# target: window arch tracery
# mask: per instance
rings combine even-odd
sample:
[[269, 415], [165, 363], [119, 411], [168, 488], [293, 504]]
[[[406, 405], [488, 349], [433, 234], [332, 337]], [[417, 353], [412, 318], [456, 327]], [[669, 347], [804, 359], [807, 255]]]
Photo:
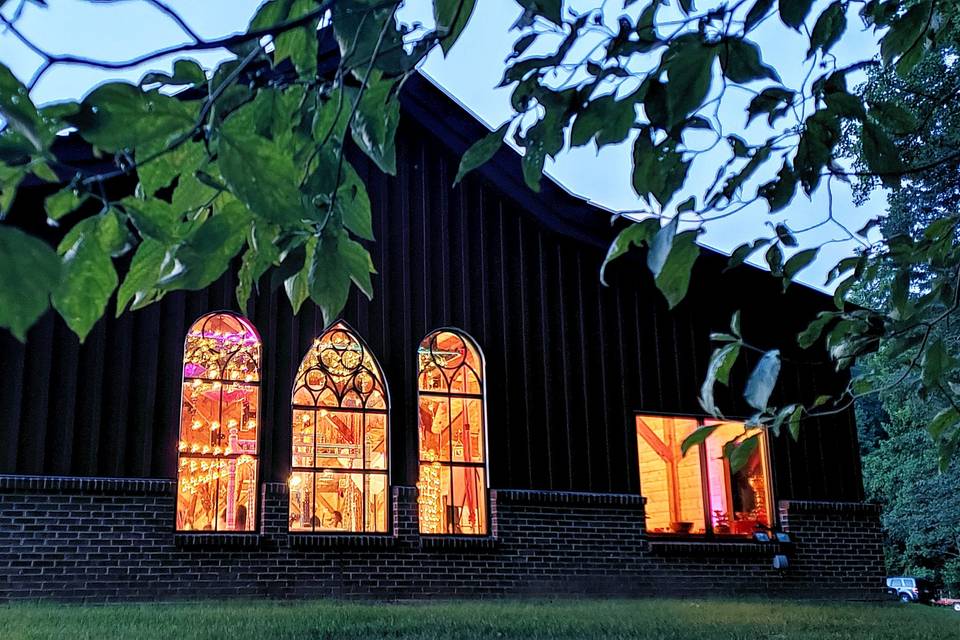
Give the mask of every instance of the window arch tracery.
[[292, 430], [292, 470], [290, 481], [289, 527], [291, 531], [350, 532], [386, 532], [388, 528], [388, 481], [389, 397], [379, 365], [367, 346], [347, 324], [338, 321], [316, 339], [301, 363], [292, 394], [293, 417]]
[[485, 535], [488, 530], [485, 403], [483, 358], [478, 346], [467, 334], [455, 329], [440, 329], [423, 338], [418, 350], [418, 361], [419, 509], [419, 526], [422, 534], [439, 534]]
[[261, 339], [253, 326], [245, 317], [229, 312], [214, 312], [202, 316], [192, 324], [185, 338], [178, 451], [176, 530], [184, 531], [210, 531], [225, 532], [254, 530], [257, 512], [258, 452], [261, 349]]

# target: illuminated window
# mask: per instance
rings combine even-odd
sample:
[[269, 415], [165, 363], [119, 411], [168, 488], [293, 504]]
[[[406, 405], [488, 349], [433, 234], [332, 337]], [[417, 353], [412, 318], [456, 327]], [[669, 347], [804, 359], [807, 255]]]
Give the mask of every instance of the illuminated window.
[[426, 534], [449, 534], [482, 535], [488, 533], [485, 428], [482, 354], [477, 346], [467, 335], [455, 330], [446, 329], [429, 334], [421, 343], [418, 350], [419, 482], [419, 532]]
[[205, 314], [192, 325], [185, 340], [180, 430], [178, 449], [178, 483], [176, 529], [184, 531], [251, 531], [255, 529], [256, 514], [258, 459], [258, 419], [261, 341], [253, 326], [244, 318], [231, 312]]
[[[647, 532], [657, 534], [723, 535], [751, 536], [755, 531], [769, 529], [772, 524], [772, 498], [768, 472], [769, 460], [768, 447], [764, 432], [755, 440], [757, 444], [741, 468], [733, 472], [728, 456], [724, 456], [724, 446], [759, 432], [747, 429], [743, 423], [713, 420], [701, 421], [691, 418], [651, 416], [636, 416], [641, 493], [646, 499], [645, 507]], [[715, 428], [702, 445], [691, 447], [685, 455], [681, 455], [681, 443], [701, 425]]]
[[365, 343], [343, 322], [337, 322], [316, 339], [301, 364], [293, 391], [292, 472], [289, 482], [290, 493], [289, 526], [291, 531], [345, 532], [386, 532], [388, 528], [388, 395], [379, 366]]

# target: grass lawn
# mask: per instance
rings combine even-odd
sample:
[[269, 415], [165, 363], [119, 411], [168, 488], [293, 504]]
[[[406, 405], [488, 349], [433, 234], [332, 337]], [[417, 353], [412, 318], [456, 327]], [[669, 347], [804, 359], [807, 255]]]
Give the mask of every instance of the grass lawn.
[[364, 603], [329, 601], [285, 602], [236, 602], [87, 606], [53, 605], [0, 605], [0, 638], [7, 640], [59, 638], [84, 639], [117, 638], [179, 640], [226, 638], [230, 640], [349, 638], [369, 640], [377, 638], [481, 638], [485, 639], [534, 638], [743, 639], [868, 639], [889, 638], [899, 640], [960, 638], [960, 613], [918, 605], [815, 604], [778, 601], [735, 601], [680, 599], [653, 599], [625, 601], [463, 601], [416, 604]]

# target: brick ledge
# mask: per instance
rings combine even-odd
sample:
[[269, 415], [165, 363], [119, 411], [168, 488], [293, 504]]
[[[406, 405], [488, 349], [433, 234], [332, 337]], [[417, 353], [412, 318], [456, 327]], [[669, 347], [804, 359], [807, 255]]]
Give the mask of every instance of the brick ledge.
[[419, 539], [421, 548], [426, 549], [442, 549], [446, 550], [453, 549], [461, 549], [473, 551], [487, 549], [491, 550], [497, 548], [498, 542], [496, 538], [491, 536], [443, 535], [421, 535]]
[[175, 532], [174, 537], [174, 545], [180, 548], [256, 548], [260, 546], [260, 535], [256, 533], [226, 533], [204, 532]]
[[712, 556], [721, 555], [773, 555], [787, 552], [789, 545], [777, 542], [766, 543], [746, 541], [702, 541], [654, 540], [648, 539], [648, 546], [651, 552], [660, 555], [708, 555]]
[[630, 494], [575, 492], [510, 489], [501, 489], [499, 490], [491, 490], [491, 496], [497, 504], [569, 504], [606, 506], [611, 505], [620, 506], [643, 507], [644, 499], [641, 495]]
[[801, 500], [783, 500], [779, 502], [780, 511], [788, 513], [862, 513], [872, 515], [880, 515], [880, 506], [872, 503], [860, 502], [819, 501]]
[[0, 492], [33, 491], [45, 493], [57, 493], [65, 491], [76, 491], [81, 493], [104, 494], [137, 494], [174, 495], [176, 482], [170, 479], [144, 478], [115, 478], [91, 477], [12, 475], [0, 475]]
[[392, 534], [356, 534], [296, 533], [290, 532], [287, 537], [290, 546], [304, 548], [320, 547], [325, 548], [383, 548], [395, 546], [398, 539]]

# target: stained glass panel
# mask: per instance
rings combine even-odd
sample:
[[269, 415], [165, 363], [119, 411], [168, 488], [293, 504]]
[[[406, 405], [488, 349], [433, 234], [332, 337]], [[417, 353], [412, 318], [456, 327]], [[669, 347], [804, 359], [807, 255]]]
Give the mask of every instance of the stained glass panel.
[[483, 535], [487, 532], [486, 452], [482, 355], [474, 342], [467, 336], [456, 330], [440, 330], [429, 335], [421, 342], [418, 352], [418, 389], [419, 479], [418, 483], [419, 523], [421, 533], [430, 534]]
[[301, 364], [293, 392], [292, 458], [293, 470], [290, 480], [290, 529], [297, 531], [338, 532], [385, 532], [388, 528], [388, 397], [379, 366], [367, 347], [345, 323], [337, 322], [316, 339]]
[[178, 446], [178, 483], [176, 529], [186, 531], [250, 531], [255, 529], [258, 473], [259, 391], [261, 341], [249, 321], [232, 313], [221, 312], [203, 316], [192, 325], [185, 340], [181, 412]]

